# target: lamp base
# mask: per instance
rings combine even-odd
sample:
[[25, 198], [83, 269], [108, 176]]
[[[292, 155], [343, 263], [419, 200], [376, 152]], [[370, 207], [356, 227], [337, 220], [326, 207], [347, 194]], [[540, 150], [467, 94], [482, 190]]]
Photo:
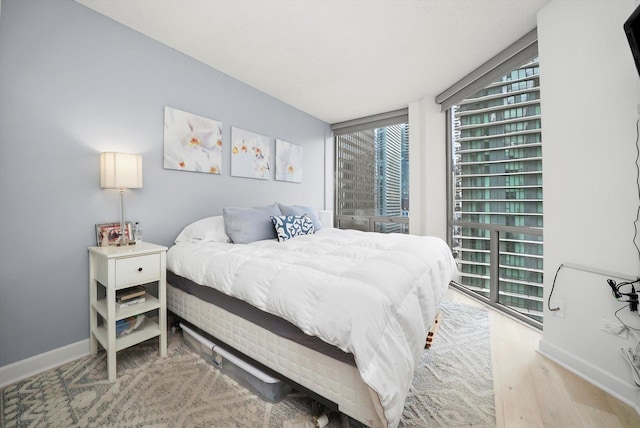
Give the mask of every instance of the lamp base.
[[134, 245], [136, 244], [135, 240], [130, 239], [131, 231], [127, 232], [125, 228], [127, 227], [127, 223], [125, 221], [125, 216], [124, 193], [125, 189], [121, 187], [120, 192], [121, 211], [120, 226], [120, 235], [118, 239], [115, 244], [117, 246], [121, 246]]

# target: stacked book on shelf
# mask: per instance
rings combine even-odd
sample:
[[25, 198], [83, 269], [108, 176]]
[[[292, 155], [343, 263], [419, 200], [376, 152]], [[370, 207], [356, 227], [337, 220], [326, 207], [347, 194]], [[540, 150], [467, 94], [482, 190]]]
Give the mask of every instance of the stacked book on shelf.
[[116, 306], [120, 309], [126, 308], [135, 305], [140, 304], [145, 302], [146, 298], [146, 289], [142, 286], [137, 286], [119, 290], [116, 291]]
[[[145, 302], [146, 298], [146, 290], [142, 285], [119, 290], [116, 291], [116, 306], [120, 309], [131, 307]], [[125, 335], [135, 330], [143, 327], [145, 318], [144, 314], [140, 314], [116, 321], [116, 335]]]

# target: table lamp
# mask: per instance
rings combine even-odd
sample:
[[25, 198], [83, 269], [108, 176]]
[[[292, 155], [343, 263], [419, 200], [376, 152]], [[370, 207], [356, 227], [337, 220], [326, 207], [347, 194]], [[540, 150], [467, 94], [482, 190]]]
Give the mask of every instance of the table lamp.
[[142, 188], [142, 159], [140, 155], [124, 153], [105, 152], [100, 154], [100, 178], [101, 188], [112, 188], [119, 189], [121, 205], [120, 232], [116, 245], [128, 245], [136, 242], [126, 236], [125, 219], [124, 191], [128, 188]]

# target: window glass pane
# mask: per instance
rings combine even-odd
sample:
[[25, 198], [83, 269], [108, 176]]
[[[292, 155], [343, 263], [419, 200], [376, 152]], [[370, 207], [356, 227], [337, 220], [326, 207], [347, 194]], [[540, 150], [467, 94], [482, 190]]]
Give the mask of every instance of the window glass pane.
[[336, 136], [336, 213], [339, 227], [375, 230], [383, 232], [399, 232], [408, 233], [408, 224], [392, 222], [378, 222], [370, 221], [364, 225], [362, 219], [357, 220], [345, 218], [340, 220], [339, 216], [379, 217], [409, 217], [409, 131], [408, 122], [392, 125], [372, 128]]
[[[542, 284], [543, 244], [541, 234], [529, 235], [526, 228], [543, 229], [542, 150], [542, 130], [538, 62], [537, 58], [504, 76], [451, 108], [452, 186], [452, 202], [451, 219], [456, 223], [452, 228], [452, 246], [459, 255], [462, 285], [496, 300], [542, 323]], [[497, 254], [491, 255], [490, 231], [466, 226], [465, 223], [491, 224], [499, 231]], [[524, 228], [523, 233], [514, 233], [511, 227]], [[498, 278], [491, 278], [491, 272], [498, 272]], [[507, 226], [508, 230], [500, 230], [500, 226]], [[497, 288], [492, 294], [491, 287]]]

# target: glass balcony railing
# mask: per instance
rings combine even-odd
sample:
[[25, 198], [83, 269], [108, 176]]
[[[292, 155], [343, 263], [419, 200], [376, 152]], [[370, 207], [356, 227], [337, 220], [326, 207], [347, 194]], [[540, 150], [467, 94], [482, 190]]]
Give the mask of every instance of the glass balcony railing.
[[370, 232], [395, 233], [400, 233], [409, 234], [409, 218], [406, 216], [378, 216], [356, 215], [336, 215], [335, 218], [337, 228], [344, 229], [355, 229]]
[[542, 329], [544, 300], [543, 295], [543, 244], [541, 228], [518, 227], [460, 221], [450, 221], [452, 250], [456, 259], [460, 276], [454, 286], [474, 295], [490, 304], [508, 312], [520, 319]]

